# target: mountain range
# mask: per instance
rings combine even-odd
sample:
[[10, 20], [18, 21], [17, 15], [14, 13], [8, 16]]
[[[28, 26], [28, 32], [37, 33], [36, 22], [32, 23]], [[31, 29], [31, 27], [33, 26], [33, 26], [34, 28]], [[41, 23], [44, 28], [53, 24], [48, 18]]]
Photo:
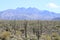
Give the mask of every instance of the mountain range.
[[2, 11], [0, 11], [0, 19], [3, 20], [53, 20], [51, 19], [56, 20], [60, 20], [60, 13], [51, 12], [46, 10], [40, 10], [36, 8], [17, 8], [15, 9], [10, 9]]

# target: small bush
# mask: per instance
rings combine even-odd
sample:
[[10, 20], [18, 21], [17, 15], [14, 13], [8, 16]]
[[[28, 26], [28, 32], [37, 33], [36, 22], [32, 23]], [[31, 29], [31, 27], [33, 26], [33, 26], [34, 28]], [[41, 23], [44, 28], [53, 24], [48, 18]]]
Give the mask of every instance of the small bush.
[[60, 40], [60, 35], [58, 33], [54, 32], [53, 34], [52, 32], [52, 39], [55, 40]]
[[10, 32], [5, 31], [4, 33], [3, 31], [0, 37], [2, 40], [4, 40], [8, 38], [9, 36], [10, 38]]
[[41, 39], [47, 40], [51, 40], [51, 36], [47, 34], [43, 34], [42, 36], [41, 34]]

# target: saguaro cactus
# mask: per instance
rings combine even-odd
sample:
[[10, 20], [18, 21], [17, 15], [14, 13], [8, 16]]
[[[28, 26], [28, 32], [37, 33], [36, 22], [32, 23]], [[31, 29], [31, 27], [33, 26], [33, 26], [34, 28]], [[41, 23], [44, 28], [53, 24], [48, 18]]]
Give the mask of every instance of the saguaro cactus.
[[[25, 38], [28, 38], [27, 37], [27, 22], [26, 19], [24, 24], [25, 32]], [[28, 39], [26, 39], [26, 40], [27, 40]]]
[[40, 35], [42, 35], [42, 30], [43, 26], [41, 22], [40, 24]]
[[39, 40], [39, 39], [42, 34], [42, 23], [39, 22], [39, 19], [38, 21], [38, 25], [37, 36], [38, 40]]

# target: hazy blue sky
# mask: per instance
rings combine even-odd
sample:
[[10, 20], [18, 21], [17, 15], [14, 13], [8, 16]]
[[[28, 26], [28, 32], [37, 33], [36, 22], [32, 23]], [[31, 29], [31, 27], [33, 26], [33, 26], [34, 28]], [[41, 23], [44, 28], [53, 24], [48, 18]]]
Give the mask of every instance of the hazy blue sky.
[[9, 9], [16, 9], [17, 7], [21, 7], [19, 8], [23, 7], [27, 8], [31, 7], [40, 9], [41, 10], [48, 10], [54, 12], [60, 13], [60, 0], [0, 0], [0, 11], [6, 10]]

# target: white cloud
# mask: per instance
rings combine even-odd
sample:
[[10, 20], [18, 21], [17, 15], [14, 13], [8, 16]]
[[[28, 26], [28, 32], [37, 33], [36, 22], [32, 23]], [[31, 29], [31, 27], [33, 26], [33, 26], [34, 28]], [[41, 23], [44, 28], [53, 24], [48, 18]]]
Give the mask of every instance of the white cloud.
[[54, 3], [49, 3], [47, 6], [50, 8], [60, 8], [60, 6], [59, 6]]

